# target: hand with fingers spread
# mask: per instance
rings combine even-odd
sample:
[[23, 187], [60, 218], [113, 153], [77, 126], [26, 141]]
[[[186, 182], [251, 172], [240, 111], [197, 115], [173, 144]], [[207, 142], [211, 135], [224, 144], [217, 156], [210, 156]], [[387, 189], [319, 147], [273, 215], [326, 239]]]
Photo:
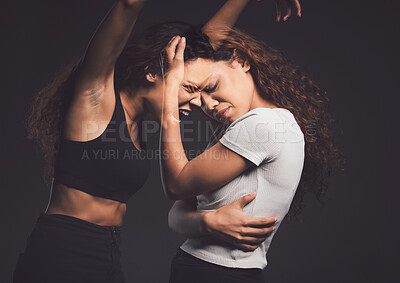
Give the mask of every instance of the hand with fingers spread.
[[241, 198], [212, 212], [205, 213], [203, 219], [207, 232], [227, 242], [232, 244], [238, 248], [245, 251], [254, 251], [274, 230], [273, 226], [277, 221], [276, 217], [250, 217], [243, 214], [243, 208], [256, 197], [256, 193], [252, 193]]
[[[292, 11], [295, 10], [298, 17], [301, 17], [301, 6], [299, 2], [299, 0], [274, 0], [276, 8], [277, 13], [276, 16], [276, 20], [278, 23], [281, 19], [282, 18], [284, 22], [285, 21], [292, 15]], [[284, 14], [283, 19], [282, 17]]]
[[179, 84], [182, 82], [184, 75], [184, 52], [186, 44], [186, 40], [185, 37], [178, 36], [174, 36], [167, 45], [165, 49], [167, 56], [168, 63], [169, 69], [166, 75], [166, 83], [173, 84]]
[[[186, 38], [178, 36], [174, 36], [165, 48], [166, 55], [168, 62], [168, 70], [165, 76], [165, 88], [163, 109], [164, 117], [164, 121], [168, 121], [170, 117], [174, 121], [179, 121], [179, 112], [178, 105], [179, 103], [178, 94], [182, 81], [184, 77], [184, 52], [186, 44]], [[168, 117], [166, 120], [165, 117]]]

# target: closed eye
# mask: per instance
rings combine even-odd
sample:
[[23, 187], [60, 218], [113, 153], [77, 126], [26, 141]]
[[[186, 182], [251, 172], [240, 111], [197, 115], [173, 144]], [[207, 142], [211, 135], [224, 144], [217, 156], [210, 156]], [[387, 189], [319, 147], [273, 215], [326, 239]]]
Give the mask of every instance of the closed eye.
[[184, 87], [186, 91], [190, 93], [194, 93], [199, 91], [197, 87], [190, 85], [185, 85]]
[[213, 86], [209, 87], [206, 87], [202, 90], [207, 93], [211, 93], [215, 92], [219, 84], [217, 80]]

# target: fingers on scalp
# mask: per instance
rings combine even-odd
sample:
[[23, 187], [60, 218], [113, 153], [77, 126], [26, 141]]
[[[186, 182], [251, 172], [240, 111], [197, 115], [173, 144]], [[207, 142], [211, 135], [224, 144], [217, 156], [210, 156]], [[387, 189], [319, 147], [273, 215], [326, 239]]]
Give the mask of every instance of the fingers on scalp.
[[168, 56], [168, 58], [171, 62], [173, 60], [175, 56], [175, 52], [177, 44], [179, 43], [180, 37], [181, 36], [174, 36], [170, 41], [167, 46], [166, 49]]
[[175, 35], [177, 36], [172, 37], [168, 44], [168, 46], [175, 45], [177, 44], [181, 37], [179, 35]]
[[186, 41], [185, 37], [182, 37], [179, 41], [176, 51], [175, 55], [175, 59], [182, 60], [184, 59], [184, 53], [186, 42]]
[[173, 36], [169, 41], [167, 45], [168, 47], [170, 45], [177, 36]]

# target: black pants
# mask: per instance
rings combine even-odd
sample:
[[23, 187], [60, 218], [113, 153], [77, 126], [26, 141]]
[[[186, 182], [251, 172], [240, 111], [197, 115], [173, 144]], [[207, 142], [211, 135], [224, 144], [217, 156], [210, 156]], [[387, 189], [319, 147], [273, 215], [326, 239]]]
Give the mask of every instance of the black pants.
[[74, 217], [63, 215], [51, 215], [41, 214], [39, 217], [35, 227], [28, 239], [26, 248], [24, 253], [20, 254], [14, 273], [14, 283], [73, 283], [90, 282], [103, 283], [125, 282], [121, 266], [120, 259], [121, 255], [119, 247], [121, 242], [121, 227], [117, 226], [100, 226]]
[[169, 283], [243, 283], [265, 283], [262, 273], [262, 270], [257, 268], [246, 269], [238, 268], [230, 268], [213, 264], [197, 258], [187, 253], [180, 249], [179, 248], [171, 263], [170, 279]]

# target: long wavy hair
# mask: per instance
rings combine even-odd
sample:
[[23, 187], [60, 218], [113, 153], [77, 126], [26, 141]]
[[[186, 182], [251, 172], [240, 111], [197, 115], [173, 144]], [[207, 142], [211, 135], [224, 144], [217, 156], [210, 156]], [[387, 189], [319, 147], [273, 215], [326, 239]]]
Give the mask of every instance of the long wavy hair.
[[[187, 60], [197, 58], [211, 58], [213, 50], [208, 38], [199, 27], [182, 22], [168, 22], [151, 26], [140, 33], [131, 36], [119, 57], [115, 66], [114, 82], [117, 88], [124, 91], [129, 95], [133, 95], [137, 89], [152, 87], [152, 83], [147, 81], [146, 74], [150, 73], [161, 76], [160, 55], [172, 37], [176, 35], [185, 36], [190, 42], [186, 47]], [[27, 119], [26, 126], [29, 138], [38, 142], [44, 155], [45, 163], [45, 181], [50, 182], [53, 176], [54, 164], [58, 151], [58, 146], [63, 130], [65, 117], [73, 97], [73, 89], [75, 76], [79, 73], [79, 68], [85, 56], [80, 56], [56, 74], [51, 82], [38, 92], [33, 101]], [[168, 66], [164, 65], [168, 71]]]
[[218, 45], [214, 58], [215, 61], [229, 61], [235, 59], [248, 62], [250, 66], [250, 72], [259, 91], [266, 99], [281, 108], [288, 109], [294, 116], [304, 135], [305, 141], [305, 161], [301, 178], [288, 214], [289, 221], [294, 219], [301, 220], [299, 216], [304, 206], [304, 197], [307, 192], [314, 194], [319, 201], [324, 204], [324, 197], [328, 188], [327, 179], [335, 168], [340, 170], [344, 169], [345, 160], [335, 138], [342, 132], [338, 123], [331, 114], [329, 97], [309, 76], [287, 58], [283, 52], [279, 51], [260, 41], [236, 29], [225, 29], [210, 32], [218, 32], [218, 38], [222, 38]]
[[[236, 29], [229, 29], [208, 32], [218, 32], [218, 38], [222, 38], [217, 47], [212, 46], [207, 35], [202, 32], [200, 28], [181, 22], [169, 22], [155, 25], [130, 38], [116, 63], [115, 70], [115, 84], [117, 88], [133, 95], [136, 89], [153, 87], [145, 78], [148, 72], [158, 75], [162, 75], [160, 60], [163, 49], [174, 35], [186, 36], [185, 62], [191, 61], [200, 58], [216, 61], [229, 61], [235, 59], [248, 61], [251, 67], [250, 71], [259, 90], [266, 99], [279, 107], [288, 109], [292, 112], [305, 136], [306, 148], [305, 162], [301, 179], [289, 212], [289, 218], [297, 217], [302, 210], [304, 195], [309, 191], [315, 194], [321, 202], [327, 187], [326, 181], [331, 173], [333, 165], [340, 165], [343, 159], [340, 152], [335, 144], [333, 126], [335, 122], [329, 111], [329, 100], [326, 94], [303, 72], [299, 68], [289, 61], [283, 53], [272, 48], [266, 44]], [[72, 100], [74, 80], [83, 59], [82, 55], [57, 74], [51, 82], [37, 93], [32, 104], [27, 121], [28, 137], [38, 141], [44, 154], [46, 163], [45, 172], [45, 180], [50, 181], [53, 175], [55, 160], [57, 156], [59, 142], [61, 137], [66, 113]]]

